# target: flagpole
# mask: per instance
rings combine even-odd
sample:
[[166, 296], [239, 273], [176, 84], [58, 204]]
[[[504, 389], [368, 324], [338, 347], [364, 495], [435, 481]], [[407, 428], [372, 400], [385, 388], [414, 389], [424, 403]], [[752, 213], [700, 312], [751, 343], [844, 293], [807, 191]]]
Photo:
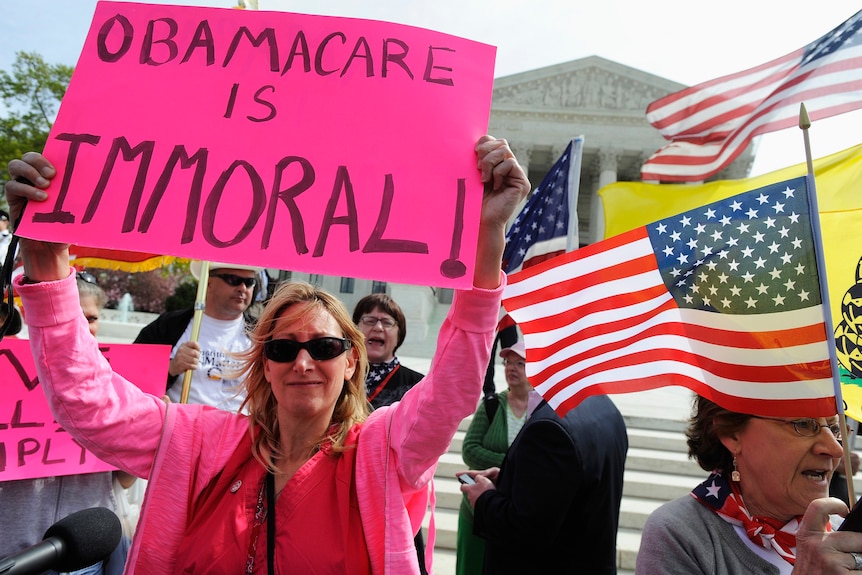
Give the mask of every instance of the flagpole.
[[[204, 259], [201, 264], [199, 283], [194, 308], [194, 312], [191, 332], [189, 341], [198, 342], [203, 315], [205, 307], [207, 286], [208, 284], [210, 262]], [[190, 369], [185, 371], [181, 392], [180, 403], [187, 404], [190, 391], [191, 380], [194, 370]]]
[[569, 252], [579, 247], [579, 232], [577, 208], [578, 203], [580, 176], [582, 163], [583, 145], [585, 140], [584, 135], [579, 135], [571, 140], [572, 150], [573, 157], [570, 162], [568, 176], [569, 188], [568, 200], [569, 204], [569, 217], [566, 252]]
[[[834, 338], [834, 332], [825, 265], [825, 260], [816, 191], [815, 178], [808, 130], [811, 124], [805, 105], [800, 103], [799, 127], [802, 131], [806, 158], [809, 210], [817, 264], [821, 296], [821, 301], [827, 333], [827, 338], [836, 404], [839, 417], [839, 423], [843, 436], [848, 436], [844, 403], [842, 395], [839, 370]], [[848, 494], [848, 500], [851, 506], [855, 503], [855, 496], [852, 478], [853, 474], [850, 453], [850, 441], [842, 441], [843, 456]]]

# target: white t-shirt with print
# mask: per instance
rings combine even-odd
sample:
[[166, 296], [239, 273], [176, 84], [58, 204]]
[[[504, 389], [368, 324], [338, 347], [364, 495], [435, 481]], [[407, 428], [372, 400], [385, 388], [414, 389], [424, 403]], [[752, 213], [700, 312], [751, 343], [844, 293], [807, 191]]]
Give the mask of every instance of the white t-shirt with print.
[[[229, 356], [229, 352], [241, 352], [246, 350], [252, 345], [246, 334], [244, 317], [228, 321], [216, 319], [203, 314], [198, 341], [201, 349], [201, 354], [198, 368], [193, 372], [188, 400], [189, 404], [205, 404], [236, 413], [245, 395], [239, 388], [240, 379], [231, 378], [231, 372], [239, 368], [239, 361]], [[179, 402], [182, 390], [182, 374], [168, 390], [168, 395], [172, 401]], [[189, 341], [193, 323], [191, 321], [171, 352], [171, 359], [175, 356], [177, 349], [185, 342]]]

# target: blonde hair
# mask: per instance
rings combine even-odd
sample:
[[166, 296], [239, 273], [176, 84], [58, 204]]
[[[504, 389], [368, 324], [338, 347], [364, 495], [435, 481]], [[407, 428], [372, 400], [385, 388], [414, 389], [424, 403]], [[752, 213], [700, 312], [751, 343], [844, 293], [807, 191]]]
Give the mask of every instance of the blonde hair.
[[346, 353], [352, 353], [356, 359], [356, 368], [351, 378], [346, 381], [333, 411], [329, 433], [318, 441], [331, 440], [335, 452], [343, 451], [346, 437], [353, 425], [364, 421], [369, 413], [365, 389], [365, 382], [368, 366], [364, 336], [354, 323], [342, 302], [324, 290], [303, 282], [289, 282], [280, 285], [267, 304], [249, 336], [252, 344], [248, 350], [238, 356], [243, 365], [239, 373], [246, 376], [243, 383], [247, 393], [243, 406], [249, 413], [249, 424], [253, 443], [252, 450], [253, 456], [271, 471], [276, 472], [276, 461], [284, 455], [280, 443], [279, 423], [277, 415], [277, 402], [264, 375], [264, 344], [270, 340], [279, 320], [290, 323], [306, 315], [324, 311], [333, 317], [352, 346]]

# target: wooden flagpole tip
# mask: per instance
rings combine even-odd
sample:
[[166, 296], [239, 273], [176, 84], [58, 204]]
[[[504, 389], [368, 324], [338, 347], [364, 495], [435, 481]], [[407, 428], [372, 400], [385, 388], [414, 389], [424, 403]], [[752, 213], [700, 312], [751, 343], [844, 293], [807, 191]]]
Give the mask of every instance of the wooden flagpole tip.
[[811, 127], [811, 122], [806, 108], [804, 103], [800, 103], [799, 125], [800, 129], [805, 130]]

